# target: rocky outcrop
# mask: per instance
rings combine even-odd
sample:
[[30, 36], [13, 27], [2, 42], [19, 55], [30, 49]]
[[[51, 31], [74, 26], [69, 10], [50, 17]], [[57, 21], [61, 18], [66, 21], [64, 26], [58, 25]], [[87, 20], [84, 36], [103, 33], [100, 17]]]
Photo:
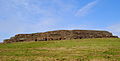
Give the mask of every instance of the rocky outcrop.
[[28, 34], [18, 34], [13, 37], [12, 37], [9, 39], [4, 40], [4, 43], [21, 42], [28, 41], [42, 41], [57, 40], [64, 40], [77, 39], [92, 38], [118, 38], [118, 36], [113, 36], [112, 33], [111, 33], [107, 31], [103, 31], [89, 30], [58, 30], [56, 31], [50, 31], [42, 33], [38, 33]]

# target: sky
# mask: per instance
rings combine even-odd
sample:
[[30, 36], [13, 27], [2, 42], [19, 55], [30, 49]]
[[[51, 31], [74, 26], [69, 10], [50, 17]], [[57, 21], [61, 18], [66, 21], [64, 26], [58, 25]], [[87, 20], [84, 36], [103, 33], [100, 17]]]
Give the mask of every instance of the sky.
[[23, 34], [30, 33], [43, 32], [55, 30], [92, 30], [105, 30], [113, 33], [113, 35], [115, 35], [120, 36], [120, 0], [0, 0], [0, 42], [3, 42], [4, 39], [7, 39], [14, 36], [16, 34]]

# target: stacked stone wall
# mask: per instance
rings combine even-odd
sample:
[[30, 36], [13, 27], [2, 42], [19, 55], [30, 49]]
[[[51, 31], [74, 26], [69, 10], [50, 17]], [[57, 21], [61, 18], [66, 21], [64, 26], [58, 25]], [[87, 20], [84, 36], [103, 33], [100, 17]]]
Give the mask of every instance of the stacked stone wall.
[[40, 33], [26, 34], [18, 34], [13, 37], [12, 37], [9, 39], [4, 40], [5, 43], [19, 42], [30, 41], [42, 41], [57, 40], [64, 40], [77, 39], [92, 38], [119, 38], [117, 36], [113, 36], [112, 33], [111, 33], [107, 31], [103, 31], [89, 30], [58, 30], [56, 31], [51, 31]]

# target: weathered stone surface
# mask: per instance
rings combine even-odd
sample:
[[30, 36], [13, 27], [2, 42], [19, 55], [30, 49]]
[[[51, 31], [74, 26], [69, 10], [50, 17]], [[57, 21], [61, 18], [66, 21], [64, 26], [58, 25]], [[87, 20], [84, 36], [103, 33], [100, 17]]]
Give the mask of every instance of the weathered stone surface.
[[13, 37], [12, 37], [9, 39], [4, 40], [4, 43], [21, 42], [26, 41], [42, 41], [57, 40], [64, 40], [77, 39], [92, 38], [118, 38], [118, 36], [113, 36], [112, 33], [111, 33], [107, 31], [103, 31], [89, 30], [58, 30], [56, 31], [50, 31], [42, 33], [38, 33], [28, 34], [18, 34]]

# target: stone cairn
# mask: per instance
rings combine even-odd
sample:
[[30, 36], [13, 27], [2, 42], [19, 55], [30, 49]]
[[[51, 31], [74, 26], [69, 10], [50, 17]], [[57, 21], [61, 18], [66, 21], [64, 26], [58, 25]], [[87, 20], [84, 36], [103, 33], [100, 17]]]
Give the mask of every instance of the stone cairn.
[[57, 40], [65, 40], [78, 39], [93, 38], [118, 38], [118, 36], [113, 36], [112, 33], [111, 33], [107, 31], [103, 31], [89, 30], [59, 30], [55, 31], [51, 31], [40, 33], [26, 34], [18, 34], [13, 37], [12, 37], [9, 39], [4, 40], [4, 43], [10, 43], [17, 42], [32, 41], [42, 41]]

